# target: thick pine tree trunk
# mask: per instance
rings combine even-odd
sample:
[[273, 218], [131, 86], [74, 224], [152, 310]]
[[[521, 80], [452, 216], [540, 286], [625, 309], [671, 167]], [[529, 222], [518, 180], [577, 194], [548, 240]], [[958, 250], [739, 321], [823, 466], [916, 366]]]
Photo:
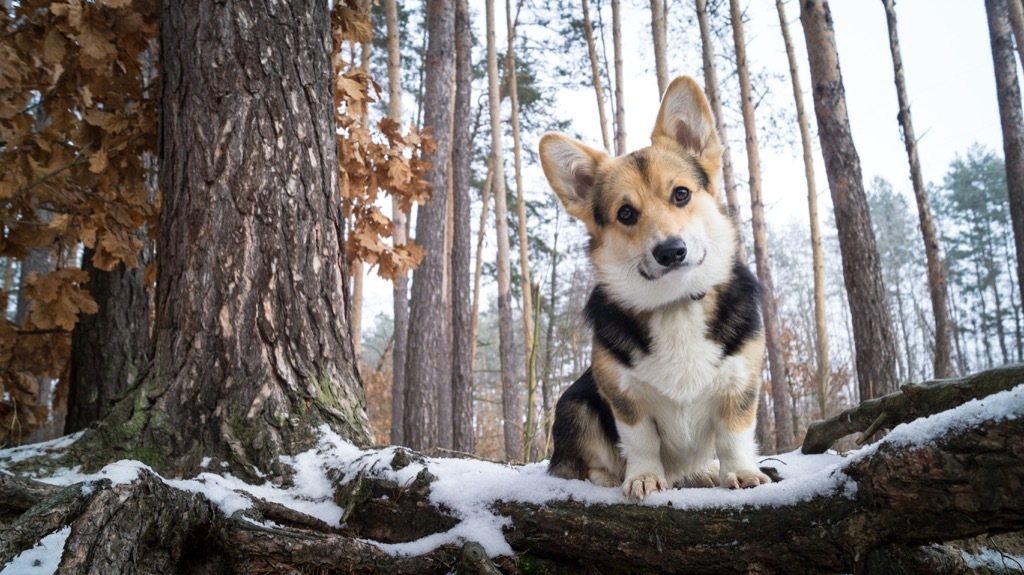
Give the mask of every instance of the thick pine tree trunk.
[[106, 417], [116, 400], [125, 393], [143, 371], [149, 349], [149, 299], [145, 289], [142, 268], [127, 269], [123, 262], [110, 271], [98, 270], [93, 264], [93, 250], [85, 249], [82, 268], [89, 273], [88, 290], [99, 307], [97, 314], [83, 314], [72, 333], [72, 345], [67, 405], [64, 433], [77, 432]]
[[1024, 112], [1022, 112], [1021, 95], [1013, 49], [1014, 41], [1008, 15], [1008, 2], [1017, 0], [985, 0], [988, 21], [1003, 139], [1003, 147], [1006, 170], [1006, 182], [1017, 257], [1017, 268], [1018, 284], [1024, 297]]
[[503, 433], [506, 459], [514, 460], [521, 455], [522, 435], [518, 388], [515, 376], [514, 343], [511, 297], [510, 250], [504, 168], [498, 70], [495, 33], [495, 13], [494, 0], [486, 0], [487, 56], [489, 106], [492, 136], [491, 147], [492, 179], [497, 240], [497, 264], [500, 376], [502, 392]]
[[86, 457], [96, 463], [98, 450], [144, 461], [170, 473], [194, 474], [204, 456], [230, 463], [235, 474], [254, 479], [261, 473], [288, 474], [279, 457], [314, 447], [322, 424], [359, 443], [369, 440], [364, 395], [356, 374], [343, 287], [344, 259], [331, 76], [329, 15], [326, 2], [300, 0], [284, 4], [261, 0], [225, 4], [204, 0], [166, 0], [161, 6], [162, 73], [160, 183], [162, 197], [154, 356], [144, 381], [127, 400], [120, 402], [92, 436], [79, 441]]
[[952, 376], [950, 321], [947, 306], [947, 280], [939, 248], [938, 240], [924, 183], [919, 159], [904, 75], [898, 36], [894, 0], [882, 0], [886, 13], [899, 107], [898, 117], [908, 158], [912, 185], [918, 210], [919, 225], [924, 243], [927, 266], [927, 276], [935, 327], [934, 340], [934, 378], [944, 378]]
[[[407, 357], [408, 325], [409, 321], [408, 280], [407, 274], [402, 272], [393, 279], [393, 334], [394, 342], [392, 378], [392, 414], [390, 438], [392, 444], [401, 445], [405, 444], [404, 433], [405, 407], [405, 367]], [[387, 41], [388, 75], [388, 117], [401, 125], [402, 113], [401, 58], [397, 0], [384, 0]], [[402, 210], [398, 198], [393, 198], [392, 203], [393, 241], [396, 246], [407, 242], [407, 215]]]
[[843, 273], [852, 314], [857, 372], [861, 402], [894, 391], [896, 384], [896, 350], [891, 318], [882, 281], [880, 260], [872, 230], [859, 159], [851, 134], [839, 61], [829, 8], [826, 0], [807, 0], [801, 3], [801, 15], [809, 56], [813, 92], [820, 139], [835, 212], [843, 264]]
[[426, 76], [424, 120], [425, 129], [431, 129], [437, 150], [425, 159], [433, 163], [426, 178], [433, 191], [433, 199], [419, 208], [416, 229], [416, 241], [427, 253], [413, 277], [406, 368], [405, 443], [416, 450], [437, 447], [450, 448], [452, 415], [451, 396], [451, 345], [449, 288], [445, 281], [445, 240], [449, 160], [452, 147], [451, 130], [454, 69], [454, 0], [430, 0], [427, 4], [427, 33], [429, 37], [426, 58]]
[[705, 82], [705, 90], [715, 118], [719, 137], [723, 147], [722, 161], [724, 186], [728, 211], [738, 234], [738, 257], [742, 263], [747, 264], [746, 250], [741, 230], [743, 223], [741, 219], [729, 142], [723, 114], [722, 103], [717, 74], [714, 63], [713, 35], [710, 29], [709, 18], [706, 0], [696, 0], [696, 9], [702, 44], [703, 67]]
[[818, 214], [817, 195], [813, 159], [813, 150], [795, 53], [789, 29], [789, 22], [782, 0], [776, 0], [776, 5], [787, 55], [798, 123], [800, 130], [807, 190], [814, 285], [814, 302], [816, 373], [815, 392], [818, 404], [820, 417], [826, 417], [830, 373], [829, 343], [827, 322], [824, 265]]
[[582, 0], [582, 11], [585, 36], [587, 41], [589, 58], [591, 66], [592, 84], [595, 90], [602, 136], [602, 140], [605, 151], [610, 153], [612, 149], [611, 141], [608, 132], [608, 127], [605, 109], [604, 96], [602, 85], [599, 62], [595, 46], [591, 21], [589, 13], [589, 5], [588, 0]]
[[761, 303], [771, 383], [775, 428], [775, 445], [778, 452], [788, 452], [794, 440], [793, 436], [790, 395], [781, 343], [780, 329], [767, 243], [767, 234], [762, 196], [759, 149], [743, 27], [742, 15], [738, 0], [730, 0], [730, 12], [741, 96], [741, 107], [745, 128], [755, 259], [757, 275], [762, 287]]
[[[472, 346], [472, 323], [470, 302], [471, 208], [470, 186], [472, 149], [471, 127], [469, 121], [454, 121], [452, 159], [453, 197], [453, 231], [451, 261], [451, 296], [453, 347], [452, 352], [453, 448], [469, 454], [474, 452]], [[468, 0], [456, 0], [455, 29], [456, 79], [454, 116], [458, 119], [470, 118], [472, 102], [472, 35]]]

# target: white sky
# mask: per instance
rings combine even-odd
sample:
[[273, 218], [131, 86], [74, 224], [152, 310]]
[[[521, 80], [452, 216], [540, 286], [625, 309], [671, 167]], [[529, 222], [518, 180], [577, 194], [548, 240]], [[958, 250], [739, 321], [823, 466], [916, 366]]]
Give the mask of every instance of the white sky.
[[[925, 182], [941, 182], [950, 161], [976, 141], [1002, 155], [1002, 143], [984, 3], [959, 0], [900, 0], [896, 6], [906, 79]], [[852, 130], [866, 183], [878, 174], [894, 184], [895, 189], [910, 196], [909, 172], [896, 118], [897, 106], [884, 10], [881, 1], [832, 0], [831, 5]], [[647, 1], [625, 0], [623, 37], [627, 147], [630, 151], [648, 145], [659, 97], [654, 76]], [[794, 147], [779, 151], [761, 149], [764, 200], [769, 224], [779, 226], [795, 220], [807, 226], [806, 187], [796, 122], [792, 126]], [[788, 66], [774, 1], [760, 0], [745, 2], [749, 21], [745, 30], [751, 67], [788, 75]], [[686, 29], [679, 19], [693, 17], [690, 1], [668, 0], [670, 13], [669, 52], [669, 75], [688, 74], [704, 84], [698, 50], [700, 39], [696, 26]], [[558, 94], [558, 108], [588, 143], [600, 148], [600, 133], [592, 88], [567, 88]], [[813, 115], [810, 78], [798, 2], [789, 1], [786, 7], [800, 68], [806, 110]], [[364, 304], [364, 329], [369, 329], [376, 313], [391, 311], [391, 285], [369, 273]], [[821, 220], [831, 209], [827, 181], [812, 120]], [[747, 169], [741, 125], [729, 125], [738, 182], [745, 182]], [[537, 165], [527, 165], [524, 180], [529, 195], [551, 193]], [[788, 81], [772, 85], [771, 105], [792, 110], [792, 92]], [[473, 1], [473, 9], [479, 37], [483, 42], [483, 2]], [[498, 45], [504, 45], [504, 9], [499, 2]], [[731, 72], [721, 57], [716, 64], [722, 82]], [[749, 198], [741, 191], [740, 202], [749, 213]], [[606, 25], [610, 23], [609, 3], [604, 1]], [[606, 41], [611, 52], [610, 32]]]

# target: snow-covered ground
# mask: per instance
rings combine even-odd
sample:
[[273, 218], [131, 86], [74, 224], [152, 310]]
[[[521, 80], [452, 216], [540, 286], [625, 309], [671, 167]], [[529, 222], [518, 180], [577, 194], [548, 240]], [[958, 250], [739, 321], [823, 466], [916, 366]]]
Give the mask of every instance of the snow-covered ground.
[[[625, 502], [619, 488], [602, 488], [587, 482], [558, 479], [545, 474], [546, 463], [515, 466], [465, 459], [426, 459], [424, 463], [413, 463], [397, 471], [389, 467], [396, 449], [361, 450], [324, 427], [319, 447], [286, 460], [295, 470], [294, 485], [286, 489], [271, 484], [249, 485], [228, 474], [209, 471], [190, 479], [163, 479], [168, 485], [205, 495], [227, 515], [251, 506], [250, 499], [235, 492], [239, 489], [337, 525], [344, 512], [333, 500], [333, 488], [327, 470], [342, 471], [347, 482], [363, 471], [407, 485], [425, 467], [438, 478], [431, 485], [431, 500], [450, 508], [460, 522], [449, 531], [404, 544], [377, 544], [387, 552], [405, 555], [423, 554], [443, 544], [477, 540], [491, 556], [513, 553], [501, 532], [508, 520], [489, 511], [491, 502], [510, 501], [539, 504], [566, 499], [589, 503], [661, 506], [690, 509], [782, 506], [822, 495], [855, 495], [857, 484], [844, 473], [845, 466], [874, 452], [882, 442], [912, 448], [932, 441], [952, 429], [969, 427], [987, 419], [1015, 419], [1024, 416], [1024, 384], [1011, 390], [966, 403], [959, 408], [896, 427], [883, 441], [847, 454], [802, 455], [799, 451], [762, 458], [761, 465], [776, 468], [783, 481], [746, 490], [706, 489], [675, 489], [654, 494], [641, 502]], [[0, 575], [38, 575], [54, 573], [70, 529], [66, 527], [44, 538], [35, 548], [26, 551], [4, 567]], [[60, 469], [37, 479], [56, 486], [106, 479], [116, 484], [133, 481], [145, 464], [126, 460], [113, 463], [92, 474], [84, 474], [78, 469]], [[65, 448], [76, 436], [0, 451], [0, 467]], [[1023, 557], [1010, 557], [993, 552], [989, 555], [965, 556], [969, 561], [1009, 561], [1024, 564]]]

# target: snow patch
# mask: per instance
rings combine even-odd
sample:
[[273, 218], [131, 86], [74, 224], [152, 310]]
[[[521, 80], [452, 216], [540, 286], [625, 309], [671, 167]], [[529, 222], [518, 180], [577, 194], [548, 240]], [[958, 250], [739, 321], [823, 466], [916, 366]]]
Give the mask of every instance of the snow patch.
[[13, 559], [0, 571], [0, 575], [51, 575], [55, 573], [58, 567], [65, 544], [71, 530], [70, 525], [43, 537], [35, 547], [25, 550]]
[[987, 568], [997, 573], [1010, 572], [1019, 572], [1024, 571], [1024, 556], [1013, 555], [997, 550], [986, 547], [981, 547], [976, 555], [965, 551], [961, 550], [961, 554], [967, 567], [974, 569]]
[[65, 436], [52, 440], [23, 446], [0, 450], [0, 462], [8, 465], [20, 462], [31, 458], [40, 457], [44, 455], [56, 456], [55, 452], [65, 449], [71, 445], [81, 437], [84, 432], [77, 432], [77, 433]]

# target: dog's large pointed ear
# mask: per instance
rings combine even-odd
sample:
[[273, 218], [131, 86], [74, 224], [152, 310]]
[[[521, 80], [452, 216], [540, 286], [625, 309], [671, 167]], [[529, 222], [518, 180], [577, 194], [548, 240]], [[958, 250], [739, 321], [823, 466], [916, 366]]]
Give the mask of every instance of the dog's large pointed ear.
[[539, 145], [541, 163], [545, 174], [550, 184], [570, 215], [584, 221], [590, 216], [589, 199], [595, 188], [597, 169], [607, 158], [607, 154], [591, 148], [582, 143], [559, 134], [549, 133], [543, 136]]
[[671, 82], [664, 95], [652, 136], [652, 143], [656, 145], [672, 142], [700, 156], [713, 157], [721, 154], [721, 147], [715, 126], [715, 121], [704, 93], [696, 82], [691, 77], [681, 76]]

